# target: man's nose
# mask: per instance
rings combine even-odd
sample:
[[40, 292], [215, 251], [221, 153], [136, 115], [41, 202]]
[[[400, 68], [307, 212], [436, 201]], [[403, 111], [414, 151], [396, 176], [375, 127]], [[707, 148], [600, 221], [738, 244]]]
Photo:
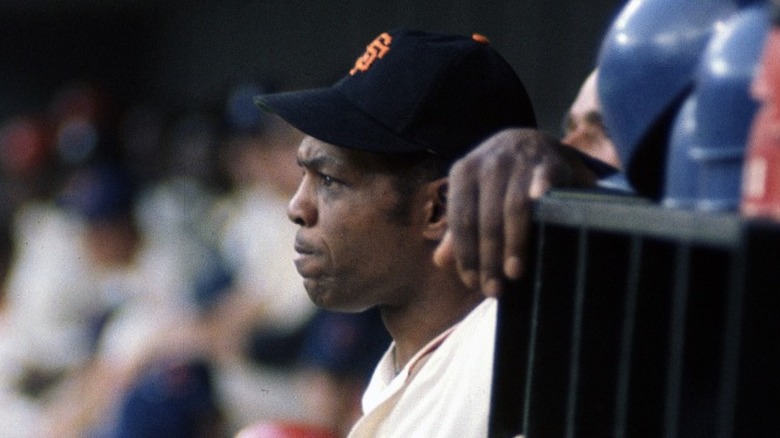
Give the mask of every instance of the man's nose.
[[299, 185], [295, 193], [289, 202], [287, 208], [287, 214], [289, 219], [294, 223], [300, 226], [307, 227], [311, 227], [316, 221], [316, 207], [312, 199], [310, 191], [305, 187], [306, 178]]

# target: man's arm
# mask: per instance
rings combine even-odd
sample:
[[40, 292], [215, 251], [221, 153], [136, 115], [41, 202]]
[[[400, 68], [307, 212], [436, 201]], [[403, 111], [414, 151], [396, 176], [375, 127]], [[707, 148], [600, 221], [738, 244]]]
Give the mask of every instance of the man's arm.
[[597, 176], [584, 162], [581, 156], [549, 134], [537, 130], [514, 128], [497, 133], [454, 165], [450, 171], [448, 202], [449, 231], [433, 256], [438, 264], [455, 263], [465, 284], [474, 287], [480, 286], [485, 295], [500, 296], [503, 278], [518, 279], [524, 271], [527, 235], [531, 218], [531, 203], [552, 187], [590, 186], [596, 184]]

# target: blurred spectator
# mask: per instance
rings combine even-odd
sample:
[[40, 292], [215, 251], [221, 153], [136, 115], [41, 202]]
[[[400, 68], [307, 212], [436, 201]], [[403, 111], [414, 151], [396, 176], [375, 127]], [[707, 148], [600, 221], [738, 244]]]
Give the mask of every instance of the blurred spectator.
[[303, 329], [314, 313], [315, 308], [310, 302], [292, 262], [295, 227], [286, 222], [286, 205], [297, 184], [299, 173], [295, 161], [297, 134], [277, 119], [262, 116], [251, 100], [257, 90], [249, 85], [236, 88], [228, 98], [226, 112], [226, 137], [222, 143], [220, 159], [231, 184], [229, 192], [220, 200], [214, 215], [217, 225], [218, 247], [225, 271], [230, 277], [229, 287], [211, 296], [204, 317], [217, 367], [216, 381], [230, 422], [237, 428], [259, 419], [279, 419], [304, 420], [307, 414], [295, 391], [295, 361], [300, 346]]
[[324, 310], [319, 310], [307, 329], [299, 362], [301, 373], [299, 380], [299, 390], [306, 408], [310, 415], [310, 424], [316, 425], [339, 436], [346, 436], [361, 414], [361, 397], [369, 381], [374, 367], [390, 344], [391, 339], [384, 326], [378, 308], [359, 313], [341, 313]]
[[51, 136], [47, 125], [41, 118], [29, 115], [18, 115], [4, 121], [0, 127], [0, 195], [2, 199], [0, 206], [0, 212], [3, 223], [8, 224], [14, 211], [29, 199], [45, 197], [49, 195], [55, 183], [52, 176], [54, 157]]
[[[0, 416], [0, 429], [17, 431], [18, 436], [40, 436], [44, 413], [50, 405], [49, 401], [90, 358], [94, 351], [99, 330], [112, 305], [109, 296], [100, 290], [97, 271], [93, 268], [90, 250], [100, 240], [109, 236], [107, 229], [96, 230], [88, 239], [87, 227], [80, 216], [74, 215], [56, 205], [51, 201], [38, 200], [25, 204], [16, 214], [13, 231], [15, 257], [11, 266], [7, 283], [8, 299], [2, 318], [4, 328], [0, 337], [1, 396], [5, 408]], [[124, 250], [108, 251], [101, 248], [100, 261], [104, 256], [115, 262], [123, 255]]]
[[23, 206], [32, 201], [46, 199], [57, 184], [51, 174], [55, 164], [50, 132], [47, 125], [41, 118], [30, 115], [17, 115], [0, 122], [0, 242], [0, 310], [4, 301], [6, 276], [10, 268], [14, 248], [12, 232], [14, 217]]
[[[3, 225], [9, 227], [13, 257], [10, 262], [4, 288], [7, 294], [0, 322], [0, 396], [4, 408], [0, 413], [0, 429], [16, 436], [41, 436], [44, 425], [44, 413], [52, 404], [50, 400], [89, 360], [95, 348], [97, 330], [111, 305], [107, 295], [100, 291], [97, 275], [90, 260], [86, 225], [82, 217], [64, 209], [55, 202], [64, 174], [96, 157], [97, 147], [80, 156], [80, 161], [65, 162], [56, 147], [60, 117], [16, 117], [5, 121], [2, 136], [2, 153], [4, 201]], [[93, 246], [98, 237], [96, 232], [92, 239]]]
[[[136, 221], [135, 201], [136, 189], [120, 167], [95, 164], [75, 173], [69, 180], [60, 199], [66, 209], [79, 215], [85, 221], [84, 238], [86, 253], [98, 295], [104, 304], [103, 312], [90, 325], [92, 331], [93, 353], [82, 367], [69, 373], [65, 382], [51, 398], [47, 410], [46, 427], [51, 436], [83, 436], [103, 429], [114, 430], [122, 396], [148, 364], [157, 363], [158, 358], [178, 360], [181, 353], [186, 366], [191, 347], [176, 336], [179, 328], [187, 326], [192, 314], [192, 307], [178, 282], [186, 280], [185, 272], [170, 261], [159, 257]], [[208, 417], [202, 412], [197, 413], [201, 416]]]
[[[118, 319], [113, 317], [104, 339], [105, 345], [124, 357], [116, 368], [126, 384], [114, 387], [116, 403], [112, 418], [97, 425], [104, 437], [182, 437], [201, 436], [218, 437], [226, 434], [223, 422], [221, 400], [216, 390], [210, 360], [210, 337], [204, 335], [199, 317], [203, 289], [220, 289], [226, 282], [213, 280], [223, 273], [214, 252], [214, 230], [208, 218], [216, 194], [209, 177], [212, 164], [207, 157], [215, 151], [216, 138], [213, 119], [207, 113], [187, 112], [174, 115], [174, 122], [168, 131], [159, 131], [160, 136], [140, 135], [132, 129], [163, 124], [155, 112], [142, 111], [140, 120], [128, 121], [120, 139], [127, 155], [139, 157], [156, 151], [156, 162], [152, 168], [134, 166], [133, 173], [143, 182], [135, 212], [139, 228], [144, 238], [141, 250], [137, 256], [135, 269], [143, 280], [141, 296], [123, 305]], [[132, 340], [139, 341], [134, 353]], [[149, 163], [155, 161], [153, 157], [145, 157]], [[137, 118], [140, 113], [134, 112], [129, 115]]]
[[119, 151], [114, 147], [119, 112], [112, 96], [98, 85], [90, 82], [73, 82], [65, 85], [54, 94], [47, 108], [47, 116], [53, 131], [54, 148], [59, 159], [65, 166], [76, 165], [98, 157], [102, 159], [117, 158], [109, 156]]

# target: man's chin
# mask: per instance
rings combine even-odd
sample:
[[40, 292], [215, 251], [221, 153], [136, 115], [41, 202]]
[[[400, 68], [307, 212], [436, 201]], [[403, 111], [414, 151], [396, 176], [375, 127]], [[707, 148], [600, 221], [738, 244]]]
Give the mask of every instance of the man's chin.
[[303, 284], [311, 301], [318, 307], [328, 310], [332, 310], [333, 293], [325, 287], [323, 287], [322, 282], [315, 278], [303, 278]]
[[311, 301], [318, 307], [329, 311], [345, 313], [358, 313], [367, 310], [370, 306], [360, 305], [345, 298], [342, 293], [336, 293], [330, 288], [323, 287], [322, 283], [312, 279], [304, 279], [304, 286]]

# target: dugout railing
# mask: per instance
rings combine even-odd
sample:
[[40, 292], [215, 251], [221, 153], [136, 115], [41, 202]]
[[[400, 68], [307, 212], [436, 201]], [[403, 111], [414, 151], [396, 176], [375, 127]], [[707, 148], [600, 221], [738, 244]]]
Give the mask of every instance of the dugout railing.
[[669, 209], [629, 197], [573, 192], [554, 192], [536, 203], [528, 271], [520, 282], [511, 285], [500, 301], [490, 432], [491, 437], [512, 437], [522, 434], [529, 438], [568, 437], [779, 437], [780, 407], [780, 297], [780, 224], [742, 219], [739, 215], [692, 212]]

